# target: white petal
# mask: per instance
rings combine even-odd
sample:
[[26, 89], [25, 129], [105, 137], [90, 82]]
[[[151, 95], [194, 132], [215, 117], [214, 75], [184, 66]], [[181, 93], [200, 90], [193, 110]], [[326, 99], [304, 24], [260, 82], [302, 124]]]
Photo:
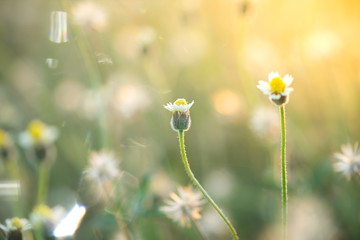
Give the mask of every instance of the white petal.
[[172, 112], [176, 111], [175, 110], [174, 107], [172, 103], [168, 103], [167, 105], [164, 105], [164, 108]]
[[34, 142], [32, 138], [28, 132], [22, 132], [21, 134], [20, 132], [19, 139], [19, 143], [22, 147], [27, 148], [28, 148], [34, 145]]
[[55, 127], [47, 127], [47, 128], [44, 133], [43, 140], [45, 144], [50, 144], [54, 143], [57, 138], [58, 138], [59, 134], [59, 132], [57, 128]]
[[288, 86], [292, 83], [293, 79], [293, 77], [289, 75], [285, 75], [283, 79], [283, 83], [284, 82], [286, 86]]
[[279, 76], [278, 72], [271, 72], [270, 74], [269, 72], [268, 79], [270, 83], [272, 79], [276, 77], [280, 77]]
[[259, 85], [258, 83], [257, 88], [261, 90], [264, 94], [268, 94], [272, 91], [271, 90], [269, 83], [264, 81], [259, 81]]
[[291, 92], [295, 89], [291, 88], [285, 88], [284, 92], [281, 93], [282, 96], [286, 96], [290, 94], [290, 92]]
[[188, 109], [190, 109], [194, 103], [194, 101], [192, 101], [192, 102], [188, 104]]

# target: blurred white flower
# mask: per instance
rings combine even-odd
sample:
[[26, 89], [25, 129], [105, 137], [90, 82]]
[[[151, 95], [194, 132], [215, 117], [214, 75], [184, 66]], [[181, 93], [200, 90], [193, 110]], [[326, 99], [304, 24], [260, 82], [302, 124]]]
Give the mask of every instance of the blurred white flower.
[[27, 230], [31, 229], [32, 227], [30, 223], [27, 219], [21, 219], [17, 217], [13, 217], [15, 218], [7, 219], [5, 221], [6, 225], [0, 225], [1, 229], [3, 229], [7, 234], [8, 235], [12, 233], [10, 232], [16, 232], [18, 231], [20, 233]]
[[256, 108], [254, 112], [252, 113], [250, 121], [250, 127], [257, 136], [261, 138], [268, 138], [271, 140], [278, 140], [278, 138], [280, 130], [280, 118], [278, 112], [273, 108], [262, 106], [257, 108]]
[[338, 162], [334, 164], [334, 170], [342, 173], [346, 176], [349, 181], [351, 177], [351, 176], [357, 174], [359, 174], [360, 164], [360, 151], [358, 147], [358, 143], [356, 143], [352, 146], [351, 144], [343, 145], [341, 147], [342, 153], [335, 153], [334, 156], [338, 161]]
[[142, 111], [147, 108], [150, 104], [150, 99], [146, 90], [143, 86], [139, 84], [129, 83], [124, 83], [116, 86], [112, 103], [113, 107], [120, 112], [123, 117], [127, 118], [131, 118], [137, 113]]
[[73, 15], [74, 17], [74, 21], [79, 25], [86, 28], [92, 28], [92, 29], [100, 31], [100, 30], [104, 29], [107, 23], [107, 16], [106, 12], [95, 3], [91, 1], [83, 1], [85, 2], [80, 2], [75, 5], [72, 10]]
[[93, 152], [89, 155], [88, 165], [83, 173], [85, 182], [83, 183], [90, 184], [89, 188], [92, 200], [97, 201], [102, 201], [106, 202], [112, 199], [113, 195], [114, 188], [117, 180], [122, 176], [122, 172], [119, 168], [119, 161], [115, 157], [113, 152], [105, 151], [104, 150], [100, 152]]
[[267, 81], [263, 81], [261, 80], [257, 86], [265, 95], [269, 95], [269, 99], [275, 103], [279, 105], [281, 105], [287, 102], [289, 94], [293, 91], [293, 88], [289, 87], [293, 80], [293, 78], [289, 75], [285, 75], [282, 79], [280, 76], [277, 72], [271, 72], [268, 77], [268, 83]]
[[39, 120], [34, 120], [29, 123], [27, 130], [23, 132], [19, 135], [19, 142], [22, 147], [26, 148], [30, 148], [41, 145], [44, 146], [48, 146], [54, 143], [55, 141], [58, 137], [59, 133], [57, 128], [52, 126], [48, 126], [41, 121]]
[[37, 205], [33, 210], [30, 215], [30, 221], [34, 227], [43, 225], [45, 224], [50, 225], [53, 229], [57, 223], [58, 224], [63, 217], [65, 216], [66, 212], [65, 208], [58, 206], [51, 208], [46, 205], [40, 204], [42, 205]]
[[202, 198], [202, 193], [193, 191], [192, 186], [186, 187], [178, 187], [178, 191], [179, 195], [175, 193], [170, 193], [170, 199], [166, 200], [167, 205], [160, 208], [160, 210], [175, 221], [180, 223], [183, 227], [187, 224], [189, 226], [191, 218], [194, 220], [197, 220], [201, 218], [200, 211], [202, 208], [200, 207], [204, 204], [204, 200]]
[[92, 152], [90, 155], [89, 159], [89, 163], [84, 173], [86, 177], [97, 182], [101, 184], [102, 183], [115, 180], [119, 177], [120, 177], [121, 172], [119, 168], [118, 169], [119, 163], [119, 161], [117, 160], [112, 152], [104, 151], [100, 151], [102, 152]]

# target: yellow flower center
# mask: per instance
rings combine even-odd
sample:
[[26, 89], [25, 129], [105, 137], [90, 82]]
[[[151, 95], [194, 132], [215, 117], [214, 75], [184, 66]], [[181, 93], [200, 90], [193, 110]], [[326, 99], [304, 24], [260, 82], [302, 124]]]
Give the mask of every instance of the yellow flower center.
[[12, 226], [18, 229], [22, 229], [23, 226], [22, 225], [21, 219], [17, 217], [13, 218], [12, 218], [11, 222], [11, 226]]
[[2, 146], [6, 145], [6, 144], [8, 140], [8, 136], [6, 132], [4, 130], [0, 129], [0, 145]]
[[42, 215], [48, 217], [52, 216], [51, 215], [51, 210], [48, 206], [41, 204], [43, 205], [37, 205], [34, 210], [34, 213], [37, 214]]
[[40, 140], [46, 128], [45, 124], [42, 122], [38, 120], [34, 120], [29, 124], [28, 129], [28, 130], [31, 136], [36, 140]]
[[271, 91], [274, 93], [279, 93], [283, 92], [283, 91], [286, 87], [285, 83], [283, 82], [282, 78], [278, 77], [276, 77], [272, 79], [270, 83]]
[[179, 106], [182, 105], [187, 105], [187, 103], [185, 99], [178, 99], [173, 103]]

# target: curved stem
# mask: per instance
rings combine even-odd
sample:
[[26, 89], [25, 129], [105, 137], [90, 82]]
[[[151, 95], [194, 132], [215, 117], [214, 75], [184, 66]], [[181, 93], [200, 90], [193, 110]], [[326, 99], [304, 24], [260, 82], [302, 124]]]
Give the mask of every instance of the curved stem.
[[281, 129], [282, 133], [281, 142], [281, 173], [282, 193], [282, 214], [283, 234], [283, 239], [285, 240], [287, 237], [287, 181], [286, 160], [285, 152], [286, 148], [286, 139], [285, 118], [285, 110], [283, 104], [280, 108], [281, 118]]
[[218, 213], [228, 226], [230, 230], [232, 233], [234, 239], [237, 240], [239, 239], [236, 232], [235, 228], [233, 227], [231, 223], [221, 210], [209, 195], [204, 188], [203, 188], [195, 177], [191, 169], [188, 161], [186, 155], [184, 143], [184, 132], [181, 130], [179, 130], [179, 137], [181, 153], [186, 171], [187, 171], [188, 175], [193, 182], [202, 193], [204, 196], [213, 207]]

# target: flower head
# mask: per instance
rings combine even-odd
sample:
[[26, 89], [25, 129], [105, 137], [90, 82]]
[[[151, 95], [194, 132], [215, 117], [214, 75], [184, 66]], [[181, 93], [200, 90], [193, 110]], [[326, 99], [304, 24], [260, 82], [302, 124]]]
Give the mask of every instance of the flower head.
[[342, 172], [347, 178], [349, 180], [353, 174], [359, 174], [360, 166], [360, 151], [358, 148], [358, 143], [355, 143], [354, 146], [350, 145], [351, 144], [343, 145], [341, 147], [342, 153], [335, 153], [334, 156], [337, 160], [340, 160], [338, 162], [334, 164], [334, 170], [338, 172]]
[[111, 194], [114, 190], [116, 181], [122, 176], [122, 172], [119, 168], [119, 162], [112, 152], [104, 151], [99, 152], [91, 152], [88, 162], [89, 161], [88, 165], [83, 173], [84, 175], [85, 184], [89, 184], [89, 194], [91, 194], [91, 200], [96, 201], [107, 201], [114, 196]]
[[192, 106], [194, 102], [188, 103], [185, 99], [179, 98], [181, 99], [177, 99], [174, 103], [169, 103], [166, 105], [164, 105], [165, 108], [173, 113], [171, 121], [171, 125], [172, 127], [175, 131], [179, 131], [180, 130], [185, 131], [189, 129], [191, 124], [190, 113], [189, 111]]
[[0, 225], [0, 229], [2, 232], [2, 234], [6, 235], [7, 238], [5, 239], [22, 239], [23, 235], [22, 234], [23, 232], [28, 230], [32, 228], [32, 227], [28, 220], [24, 219], [21, 219], [17, 217], [13, 217], [15, 218], [5, 220], [6, 225]]
[[204, 202], [202, 199], [202, 194], [199, 192], [194, 192], [191, 185], [187, 187], [178, 187], [178, 193], [180, 194], [172, 193], [170, 194], [170, 198], [166, 202], [167, 205], [160, 208], [160, 210], [175, 221], [180, 222], [181, 226], [185, 226], [185, 224], [189, 224], [189, 220], [194, 219], [192, 220], [197, 220], [201, 218], [200, 211], [202, 206]]
[[40, 145], [44, 146], [48, 146], [54, 143], [55, 141], [58, 137], [58, 130], [57, 128], [52, 126], [48, 126], [41, 121], [39, 120], [34, 120], [29, 123], [27, 130], [21, 133], [19, 137], [20, 145], [21, 145], [26, 148], [30, 148], [35, 147]]
[[98, 182], [104, 182], [111, 181], [117, 179], [120, 175], [121, 173], [118, 167], [119, 164], [117, 160], [112, 152], [102, 151], [100, 152], [92, 152], [89, 158], [89, 164], [87, 168], [84, 173], [86, 177], [92, 180], [94, 180]]
[[293, 90], [293, 88], [289, 87], [293, 80], [293, 78], [289, 75], [285, 75], [282, 79], [280, 76], [277, 72], [271, 72], [268, 77], [268, 82], [264, 81], [259, 81], [259, 83], [257, 86], [265, 95], [269, 95], [269, 99], [278, 105], [282, 105], [287, 103], [289, 99], [289, 95]]

